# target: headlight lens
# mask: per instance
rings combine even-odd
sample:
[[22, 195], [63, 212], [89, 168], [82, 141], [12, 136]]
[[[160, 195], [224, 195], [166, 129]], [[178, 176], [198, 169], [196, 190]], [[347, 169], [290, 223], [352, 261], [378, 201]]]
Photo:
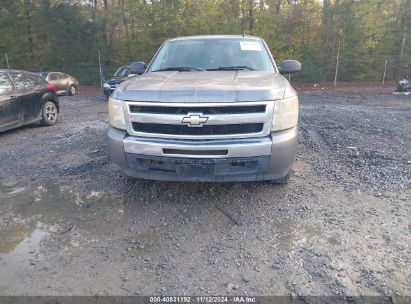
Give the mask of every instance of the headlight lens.
[[108, 107], [109, 121], [112, 126], [119, 129], [125, 130], [127, 129], [126, 124], [124, 113], [125, 113], [124, 108], [124, 102], [120, 100], [114, 99], [110, 97], [108, 103]]
[[294, 96], [280, 100], [276, 100], [274, 103], [274, 112], [272, 124], [272, 131], [278, 131], [288, 129], [297, 126], [298, 121], [299, 107], [298, 98], [295, 94]]
[[108, 83], [104, 83], [103, 86], [104, 88], [109, 89], [110, 89], [110, 85]]

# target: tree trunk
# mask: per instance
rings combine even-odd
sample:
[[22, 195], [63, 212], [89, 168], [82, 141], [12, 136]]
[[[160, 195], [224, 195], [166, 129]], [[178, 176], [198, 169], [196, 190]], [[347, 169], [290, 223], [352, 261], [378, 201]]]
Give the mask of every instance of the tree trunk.
[[393, 72], [393, 77], [396, 79], [405, 75], [402, 75], [403, 71], [404, 59], [404, 54], [406, 46], [407, 34], [407, 18], [411, 11], [411, 1], [405, 0], [398, 13], [399, 19], [398, 31], [399, 35], [398, 40], [399, 45], [397, 49], [395, 62]]
[[92, 20], [95, 21], [97, 16], [97, 0], [93, 0], [92, 5]]
[[[115, 41], [116, 35], [116, 25], [117, 27], [116, 19], [112, 18], [111, 19], [111, 27], [109, 40], [110, 42], [109, 46], [111, 49], [114, 39]], [[111, 5], [111, 11], [114, 12], [115, 10], [115, 1], [117, 0], [112, 0]]]
[[254, 22], [253, 7], [253, 3], [249, 1], [248, 2], [248, 34], [249, 34], [253, 35], [254, 31]]
[[339, 64], [340, 54], [341, 41], [341, 38], [339, 38], [338, 43], [337, 53], [336, 60], [335, 72], [334, 79], [334, 87], [338, 86], [337, 85], [338, 73]]
[[283, 0], [277, 0], [277, 2], [275, 6], [276, 10], [276, 14], [278, 15], [280, 13], [281, 9], [281, 1]]
[[402, 28], [401, 39], [398, 57], [397, 62], [394, 73], [394, 78], [403, 77], [402, 72], [403, 74], [403, 66], [404, 50], [406, 45], [407, 31], [407, 14], [404, 14], [402, 21]]
[[24, 0], [25, 17], [26, 25], [26, 37], [28, 45], [28, 51], [30, 63], [28, 64], [33, 65], [34, 63], [34, 55], [33, 51], [34, 49], [33, 34], [31, 18], [31, 13], [30, 15], [31, 7], [31, 0]]
[[241, 18], [242, 26], [242, 34], [245, 35], [245, 11], [244, 6], [245, 8], [244, 0], [242, 0], [241, 5], [241, 14], [242, 20]]
[[108, 48], [109, 44], [108, 39], [107, 27], [108, 11], [108, 0], [103, 0], [104, 10], [104, 16], [102, 24], [103, 37], [103, 41], [106, 48]]
[[125, 2], [124, 0], [120, 0], [121, 15], [124, 29], [126, 40], [127, 45], [127, 49], [130, 50], [130, 46], [129, 31], [128, 22], [125, 13]]
[[338, 23], [340, 15], [339, 17], [339, 12], [340, 0], [336, 0], [333, 9], [333, 14], [332, 18], [333, 28], [333, 50], [332, 52], [334, 60], [336, 58], [336, 54], [337, 38], [339, 27], [338, 29], [339, 24]]
[[404, 49], [406, 44], [407, 30], [407, 20], [405, 15], [404, 19], [404, 23], [402, 35], [400, 51], [400, 55], [399, 56], [400, 62], [402, 62], [404, 55]]

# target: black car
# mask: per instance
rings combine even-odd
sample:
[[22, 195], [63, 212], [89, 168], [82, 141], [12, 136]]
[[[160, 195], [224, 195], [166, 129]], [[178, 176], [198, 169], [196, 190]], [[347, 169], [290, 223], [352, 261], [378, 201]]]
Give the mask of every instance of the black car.
[[134, 62], [127, 66], [123, 66], [118, 68], [111, 79], [104, 82], [103, 89], [104, 94], [107, 99], [111, 94], [117, 87], [119, 84], [127, 79], [136, 75], [140, 75], [144, 73], [146, 66], [144, 62]]
[[104, 95], [108, 98], [111, 94], [117, 87], [119, 84], [127, 79], [130, 72], [130, 68], [125, 66], [122, 66], [117, 69], [112, 78], [104, 82], [103, 87]]
[[407, 76], [407, 77], [399, 81], [397, 85], [396, 92], [407, 92], [405, 93], [411, 92], [411, 78]]
[[56, 88], [51, 84], [46, 81], [40, 76], [34, 73], [16, 70], [4, 70], [0, 69], [0, 132], [36, 122], [40, 122], [44, 125], [48, 126], [53, 125], [57, 122], [59, 111], [59, 104], [56, 92]]

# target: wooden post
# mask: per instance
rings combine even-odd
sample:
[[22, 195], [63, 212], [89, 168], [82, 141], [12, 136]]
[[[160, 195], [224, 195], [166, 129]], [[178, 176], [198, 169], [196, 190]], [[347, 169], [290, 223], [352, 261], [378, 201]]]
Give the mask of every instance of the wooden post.
[[101, 56], [100, 51], [98, 51], [99, 67], [100, 82], [100, 86], [102, 90], [103, 88], [103, 77], [102, 73], [103, 74], [101, 62]]
[[384, 86], [385, 82], [386, 73], [387, 63], [387, 59], [385, 59], [385, 66], [384, 68], [383, 79], [382, 83]]
[[339, 38], [338, 48], [337, 50], [336, 65], [335, 72], [334, 83], [334, 87], [336, 87], [337, 83], [338, 72], [339, 62], [340, 52], [341, 42], [341, 38]]
[[5, 57], [7, 66], [7, 69], [10, 69], [9, 64], [8, 55], [9, 54], [5, 53]]

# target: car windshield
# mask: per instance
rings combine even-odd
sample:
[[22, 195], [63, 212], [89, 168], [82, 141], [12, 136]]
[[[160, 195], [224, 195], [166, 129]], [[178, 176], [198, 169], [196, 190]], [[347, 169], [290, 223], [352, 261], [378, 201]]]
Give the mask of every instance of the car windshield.
[[189, 39], [169, 41], [162, 47], [154, 59], [149, 69], [151, 72], [176, 70], [181, 71], [222, 70], [243, 70], [266, 71], [274, 71], [273, 65], [265, 47], [261, 40], [245, 38], [214, 38], [202, 39]]
[[129, 69], [126, 67], [120, 67], [120, 69], [119, 67], [115, 73], [114, 72], [114, 77], [127, 77], [129, 73]]

